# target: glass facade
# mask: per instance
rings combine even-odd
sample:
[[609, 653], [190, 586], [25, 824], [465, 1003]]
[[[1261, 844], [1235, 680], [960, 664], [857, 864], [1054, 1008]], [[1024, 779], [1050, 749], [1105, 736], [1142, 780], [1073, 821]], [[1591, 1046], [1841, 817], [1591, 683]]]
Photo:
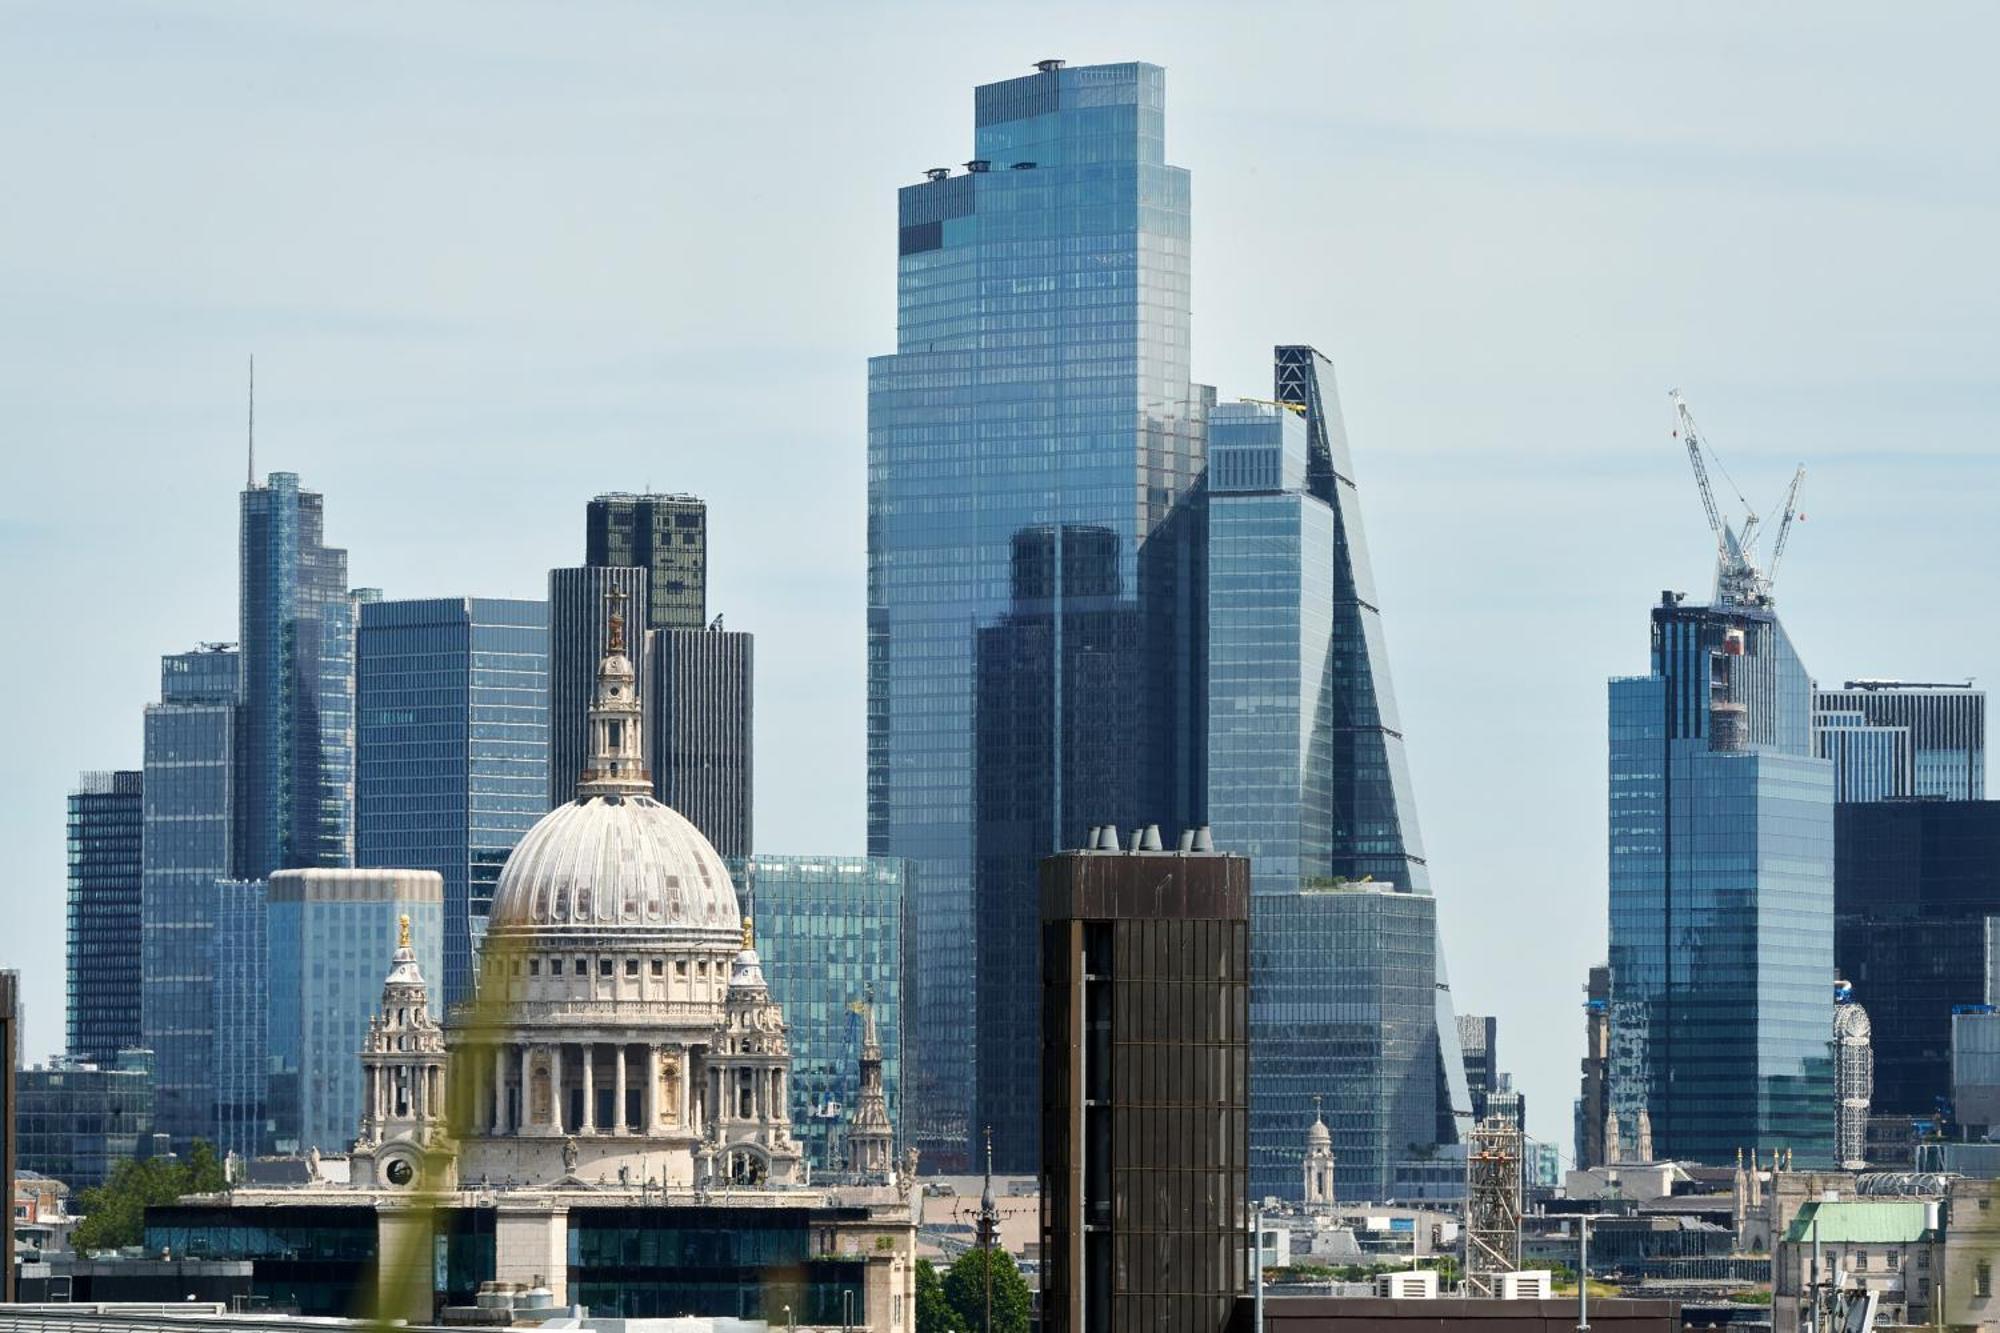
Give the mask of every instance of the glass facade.
[[1165, 161], [1165, 72], [1145, 63], [1062, 68], [1052, 63], [1037, 73], [976, 89], [974, 159], [960, 175], [941, 169], [899, 193], [897, 346], [869, 364], [868, 851], [912, 862], [913, 1052], [907, 1133], [935, 1166], [964, 1168], [975, 1118], [991, 1121], [999, 1169], [1034, 1170], [1037, 1121], [1035, 864], [1043, 854], [1080, 843], [1091, 825], [1187, 822], [1196, 807], [1195, 652], [1196, 534], [1181, 512], [1203, 464], [1209, 392], [1189, 381], [1189, 175]]
[[701, 630], [707, 627], [706, 596], [706, 502], [692, 495], [615, 493], [597, 496], [588, 505], [585, 564], [596, 567], [641, 567], [648, 571], [648, 600], [635, 604], [635, 615], [643, 607], [643, 629]]
[[1789, 1148], [1805, 1164], [1831, 1161], [1833, 1122], [1828, 985], [1833, 973], [1834, 764], [1812, 754], [1810, 681], [1781, 625], [1769, 611], [1740, 606], [1691, 607], [1669, 594], [1652, 614], [1652, 674], [1610, 683], [1610, 1101], [1622, 1144], [1634, 1145], [1647, 1130], [1655, 1157], [1723, 1163], [1739, 1148]]
[[834, 1258], [817, 1243], [816, 1221], [859, 1217], [863, 1210], [712, 1206], [699, 1208], [571, 1208], [568, 1217], [569, 1298], [601, 1317], [637, 1319], [692, 1315], [782, 1323], [788, 1305], [795, 1324], [831, 1327], [887, 1327], [879, 1311], [871, 1324], [865, 1301], [865, 1258]]
[[1431, 896], [1350, 884], [1256, 895], [1251, 906], [1251, 1084], [1250, 1185], [1252, 1197], [1300, 1198], [1307, 1130], [1314, 1120], [1316, 1100], [1333, 1139], [1337, 1199], [1383, 1201], [1393, 1198], [1395, 1164], [1435, 1144], [1440, 1090], [1440, 1053], [1435, 1010], [1436, 904]]
[[1937, 1115], [1939, 1099], [1951, 1097], [1951, 1032], [1954, 1007], [1989, 1003], [1989, 921], [2000, 916], [2000, 802], [1915, 800], [1840, 804], [1835, 815], [1835, 960], [1871, 1019], [1874, 1060], [1873, 1108], [1877, 1113], [1924, 1117]]
[[738, 878], [746, 907], [755, 920], [757, 946], [769, 976], [771, 993], [785, 1015], [793, 1061], [789, 1083], [793, 1128], [816, 1172], [845, 1170], [844, 1132], [857, 1107], [864, 1003], [872, 996], [882, 1057], [883, 1093], [892, 1124], [902, 1125], [905, 1034], [906, 918], [907, 867], [899, 859], [761, 855], [749, 859]]
[[371, 1019], [380, 1012], [384, 980], [398, 946], [401, 916], [410, 916], [412, 949], [426, 978], [442, 973], [445, 908], [442, 878], [430, 870], [279, 871], [270, 882], [268, 897], [269, 1001], [269, 1062], [290, 1084], [274, 1133], [284, 1151], [343, 1152], [355, 1139], [363, 1107], [362, 1067], [359, 1058]]
[[258, 880], [219, 880], [214, 886], [212, 1053], [208, 1071], [215, 1105], [215, 1146], [219, 1155], [233, 1151], [245, 1159], [274, 1152], [274, 1119], [269, 1101], [269, 1021], [272, 1002], [269, 971], [267, 881]]
[[143, 771], [84, 772], [67, 801], [66, 1052], [74, 1059], [110, 1065], [121, 1051], [142, 1044], [141, 997]]
[[155, 1057], [155, 1127], [184, 1149], [193, 1137], [215, 1137], [215, 1087], [211, 1066], [214, 1052], [216, 883], [231, 876], [237, 775], [234, 740], [238, 715], [239, 657], [234, 649], [213, 647], [162, 658], [161, 699], [145, 712], [140, 958], [142, 1043]]
[[17, 1168], [41, 1173], [66, 1183], [73, 1192], [102, 1184], [118, 1162], [133, 1159], [152, 1131], [153, 1104], [150, 1054], [141, 1050], [127, 1050], [112, 1064], [68, 1060], [21, 1070], [16, 1077]]
[[376, 1285], [377, 1215], [367, 1195], [358, 1193], [352, 1205], [233, 1208], [227, 1205], [175, 1205], [147, 1207], [144, 1238], [148, 1253], [169, 1252], [177, 1258], [252, 1261], [252, 1294], [257, 1301], [312, 1317], [363, 1317], [371, 1315]]
[[320, 494], [300, 489], [297, 475], [278, 471], [242, 492], [240, 540], [240, 650], [242, 654], [238, 874], [258, 879], [281, 867], [351, 865], [353, 802], [354, 605], [347, 588], [347, 552], [323, 545], [324, 504]]
[[1814, 691], [1816, 753], [1836, 760], [1840, 801], [1853, 802], [1912, 796], [1958, 801], [1984, 800], [1985, 692], [1954, 684], [1921, 684], [1879, 680], [1848, 681], [1843, 689]]
[[446, 1005], [472, 999], [476, 954], [501, 868], [515, 844], [545, 811], [549, 776], [548, 710], [549, 644], [548, 606], [540, 601], [468, 598], [376, 602], [362, 606], [357, 646], [356, 864], [436, 871], [444, 882], [443, 967], [426, 975], [441, 978]]

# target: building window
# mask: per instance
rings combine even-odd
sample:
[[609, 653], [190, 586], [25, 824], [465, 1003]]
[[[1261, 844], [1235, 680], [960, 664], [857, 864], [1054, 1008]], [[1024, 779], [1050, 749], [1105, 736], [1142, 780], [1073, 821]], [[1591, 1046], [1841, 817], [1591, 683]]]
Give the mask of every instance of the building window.
[[614, 971], [613, 960], [607, 958], [599, 960], [599, 975], [602, 977], [611, 977]]
[[[529, 976], [540, 976], [540, 960], [529, 960]], [[558, 963], [556, 970], [560, 970]]]
[[1991, 1296], [1992, 1276], [1991, 1262], [1981, 1260], [1977, 1265], [1975, 1273], [1975, 1295], [1980, 1298], [1986, 1298]]
[[563, 971], [563, 961], [559, 958], [552, 958], [550, 961], [550, 969], [551, 975], [561, 975]]
[[1865, 1271], [1868, 1266], [1868, 1255], [1865, 1250], [1857, 1249], [1853, 1255], [1853, 1267], [1856, 1272]]
[[675, 964], [675, 973], [677, 977], [684, 979], [688, 976], [688, 963], [684, 960], [677, 960]]
[[664, 964], [663, 960], [655, 959], [651, 961], [651, 974], [655, 977], [660, 977], [664, 975]]
[[637, 959], [633, 958], [628, 958], [625, 962], [625, 975], [629, 978], [639, 976], [639, 963]]
[[588, 959], [581, 957], [577, 957], [574, 962], [574, 970], [576, 975], [581, 976], [588, 976]]

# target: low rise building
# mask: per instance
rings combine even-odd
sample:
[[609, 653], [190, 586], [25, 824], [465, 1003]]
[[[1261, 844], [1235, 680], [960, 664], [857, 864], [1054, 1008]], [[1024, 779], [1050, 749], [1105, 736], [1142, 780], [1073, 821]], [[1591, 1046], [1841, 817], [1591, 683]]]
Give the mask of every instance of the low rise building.
[[1875, 1297], [1878, 1324], [1921, 1324], [1930, 1323], [1943, 1241], [1938, 1203], [1916, 1199], [1832, 1198], [1805, 1202], [1780, 1238], [1773, 1256], [1773, 1333], [1798, 1333], [1818, 1298], [1821, 1309], [1831, 1309], [1834, 1298], [1865, 1292]]
[[151, 1135], [153, 1123], [153, 1084], [151, 1051], [126, 1050], [112, 1067], [60, 1057], [17, 1073], [17, 1166], [57, 1179], [78, 1190], [103, 1184], [118, 1162], [135, 1158]]

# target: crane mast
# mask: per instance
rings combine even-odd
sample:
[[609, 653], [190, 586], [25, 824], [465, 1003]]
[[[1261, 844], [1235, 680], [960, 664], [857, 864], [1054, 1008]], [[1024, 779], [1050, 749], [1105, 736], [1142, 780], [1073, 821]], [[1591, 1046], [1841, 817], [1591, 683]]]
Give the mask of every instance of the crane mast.
[[1701, 437], [1683, 395], [1676, 389], [1669, 392], [1675, 415], [1675, 435], [1684, 442], [1705, 515], [1716, 543], [1716, 599], [1717, 603], [1766, 607], [1771, 604], [1772, 581], [1785, 547], [1796, 511], [1797, 495], [1805, 472], [1803, 464], [1797, 469], [1786, 495], [1768, 570], [1759, 569], [1753, 560], [1762, 520], [1740, 491], [1736, 493], [1746, 512], [1739, 530], [1723, 517], [1715, 499], [1704, 454], [1712, 452]]

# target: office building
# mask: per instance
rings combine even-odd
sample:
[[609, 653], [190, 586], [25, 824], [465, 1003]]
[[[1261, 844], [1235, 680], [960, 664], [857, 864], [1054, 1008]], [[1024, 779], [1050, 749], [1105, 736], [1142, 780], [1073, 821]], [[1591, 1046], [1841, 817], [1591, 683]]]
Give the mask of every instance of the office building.
[[[1165, 71], [1145, 63], [1076, 67], [1044, 60], [1034, 73], [976, 89], [973, 159], [961, 173], [938, 167], [899, 192], [897, 347], [869, 365], [868, 851], [912, 862], [912, 1064], [907, 1133], [935, 1167], [965, 1169], [976, 1125], [990, 1121], [998, 1169], [1033, 1170], [1037, 1118], [1033, 1048], [1036, 863], [1100, 823], [1193, 822], [1198, 781], [1195, 537], [1184, 506], [1202, 467], [1209, 392], [1189, 380], [1189, 175], [1165, 161]], [[1112, 712], [1093, 718], [1086, 705], [1110, 695]]]
[[429, 974], [441, 981], [444, 1007], [473, 998], [477, 954], [498, 876], [510, 850], [547, 808], [549, 769], [548, 685], [550, 660], [548, 606], [538, 601], [462, 597], [378, 602], [361, 607], [357, 658], [356, 865], [431, 870], [443, 877], [443, 931], [426, 934], [430, 945], [442, 944], [443, 965]]
[[1651, 612], [1651, 673], [1610, 682], [1610, 1110], [1623, 1146], [1649, 1140], [1653, 1156], [1721, 1164], [1741, 1148], [1786, 1148], [1803, 1164], [1831, 1164], [1834, 1112], [1826, 990], [1833, 976], [1834, 764], [1812, 753], [1810, 678], [1764, 593], [1729, 592], [1738, 599], [1693, 607], [1669, 592]]
[[216, 884], [232, 876], [237, 782], [235, 739], [238, 714], [239, 656], [234, 647], [210, 646], [162, 658], [161, 700], [145, 709], [141, 926], [141, 1044], [155, 1053], [155, 1128], [184, 1150], [194, 1137], [215, 1139], [214, 1051]]
[[1958, 801], [1984, 800], [1985, 694], [1969, 683], [1914, 683], [1875, 679], [1848, 680], [1841, 690], [1814, 690], [1816, 752], [1836, 762], [1839, 801], [1858, 802], [1916, 796]]
[[1951, 1029], [1953, 1008], [1989, 1002], [1989, 919], [2000, 915], [2000, 801], [1895, 800], [1838, 805], [1835, 820], [1834, 948], [1837, 967], [1869, 1014], [1874, 1062], [1873, 1110], [1908, 1117], [1930, 1117], [1951, 1093]]
[[1473, 1114], [1476, 1122], [1485, 1120], [1489, 1113], [1488, 1098], [1490, 1093], [1499, 1086], [1500, 1074], [1497, 1064], [1497, 1017], [1459, 1014], [1457, 1024], [1461, 1052]]
[[268, 945], [268, 881], [225, 879], [214, 882], [214, 922], [211, 940], [213, 984], [212, 1035], [207, 1075], [213, 1091], [214, 1145], [218, 1155], [233, 1152], [245, 1159], [278, 1151], [275, 1097], [282, 1104], [291, 1089], [275, 1078], [269, 1064], [272, 998]]
[[870, 1006], [880, 1049], [884, 1104], [892, 1125], [902, 1124], [906, 1036], [906, 866], [890, 858], [757, 855], [743, 864], [744, 901], [755, 923], [759, 951], [771, 972], [770, 993], [786, 1014], [792, 1059], [790, 1112], [793, 1129], [816, 1174], [854, 1170], [844, 1140], [861, 1101], [861, 1062]]
[[83, 772], [67, 801], [66, 997], [66, 1052], [76, 1060], [110, 1065], [121, 1050], [139, 1045], [141, 1038], [141, 958], [143, 771]]
[[642, 684], [648, 680], [647, 637], [633, 628], [634, 609], [648, 605], [648, 571], [642, 567], [586, 567], [551, 569], [548, 586], [549, 683], [547, 808], [553, 808], [571, 800], [588, 752], [588, 716], [598, 665], [608, 638], [613, 595], [623, 597], [621, 615], [627, 627], [627, 653]]
[[279, 867], [351, 865], [353, 804], [354, 603], [347, 588], [347, 552], [324, 545], [324, 506], [321, 494], [301, 489], [297, 475], [276, 471], [261, 486], [252, 482], [241, 495], [240, 586], [241, 717], [237, 874], [246, 879], [262, 878]]
[[[1251, 894], [1248, 859], [1227, 854], [1120, 850], [1113, 846], [1047, 857], [1041, 871], [1042, 962], [1041, 1315], [1048, 1333], [1136, 1333], [1158, 1329], [1222, 1333], [1246, 1284], [1247, 1150]], [[1299, 1190], [1302, 1172], [1287, 1183], [1286, 1194]]]
[[122, 1051], [109, 1066], [61, 1057], [16, 1074], [18, 1169], [35, 1171], [66, 1183], [73, 1192], [103, 1184], [119, 1162], [136, 1158], [152, 1133], [152, 1081], [150, 1052], [136, 1049]]
[[1435, 1144], [1441, 1079], [1435, 1007], [1436, 900], [1429, 895], [1398, 892], [1390, 887], [1351, 882], [1256, 896], [1252, 921], [1250, 1189], [1254, 1198], [1297, 1199], [1303, 1173], [1304, 1130], [1319, 1114], [1332, 1132], [1338, 1198], [1383, 1203], [1396, 1196], [1395, 1169], [1413, 1148]]
[[16, 1271], [13, 1228], [11, 1221], [16, 1182], [17, 1133], [16, 1071], [19, 1063], [21, 1014], [20, 1005], [19, 972], [0, 969], [0, 1198], [6, 1199], [10, 1212], [10, 1225], [0, 1229], [0, 1303], [12, 1303], [16, 1298]]
[[[1331, 1117], [1343, 1197], [1389, 1198], [1396, 1160], [1413, 1149], [1462, 1142], [1474, 1113], [1439, 942], [1414, 946], [1402, 931], [1412, 912], [1435, 925], [1435, 907], [1374, 909], [1372, 899], [1298, 901], [1267, 911], [1265, 899], [1354, 886], [1427, 898], [1430, 892], [1348, 444], [1331, 364], [1310, 346], [1280, 346], [1274, 351], [1274, 404], [1220, 405], [1211, 414], [1207, 512], [1207, 810], [1217, 846], [1250, 854], [1259, 911], [1253, 915], [1253, 950], [1271, 965], [1253, 979], [1252, 1181], [1259, 1194], [1289, 1194], [1299, 1176], [1299, 1130], [1333, 1059], [1348, 1090]], [[1413, 946], [1432, 967], [1420, 990], [1428, 1036], [1404, 1031], [1412, 991], [1378, 1013], [1383, 1029], [1369, 1036], [1347, 1021], [1337, 1044], [1323, 1020], [1302, 1032], [1288, 1015], [1346, 988], [1371, 996], [1409, 965]], [[1275, 934], [1293, 924], [1325, 929], [1329, 914], [1398, 922], [1365, 935], [1397, 956], [1368, 959], [1350, 947], [1313, 952]], [[1406, 1064], [1411, 1057], [1436, 1062], [1418, 1081], [1432, 1093], [1430, 1128], [1413, 1127]], [[1355, 1099], [1370, 1089], [1391, 1100], [1366, 1108]]]
[[585, 565], [593, 567], [639, 567], [647, 570], [648, 599], [634, 604], [634, 625], [645, 630], [698, 630], [708, 627], [706, 596], [707, 551], [705, 502], [691, 495], [614, 493], [597, 496], [588, 505]]
[[384, 961], [396, 951], [406, 917], [420, 967], [431, 977], [442, 973], [445, 903], [442, 875], [430, 869], [281, 870], [272, 876], [268, 888], [269, 1064], [296, 1081], [296, 1115], [274, 1126], [276, 1138], [288, 1151], [341, 1152], [352, 1141], [363, 1110], [361, 1069], [356, 1060], [380, 1002]]
[[754, 646], [751, 634], [725, 630], [718, 624], [706, 628], [653, 630], [646, 632], [648, 757], [657, 798], [690, 820], [726, 858], [740, 859], [752, 851]]

